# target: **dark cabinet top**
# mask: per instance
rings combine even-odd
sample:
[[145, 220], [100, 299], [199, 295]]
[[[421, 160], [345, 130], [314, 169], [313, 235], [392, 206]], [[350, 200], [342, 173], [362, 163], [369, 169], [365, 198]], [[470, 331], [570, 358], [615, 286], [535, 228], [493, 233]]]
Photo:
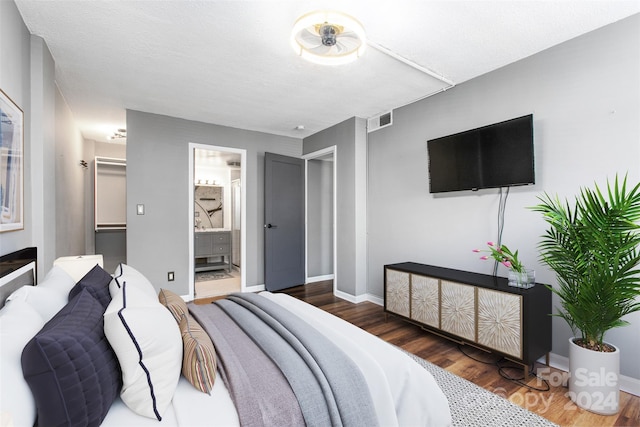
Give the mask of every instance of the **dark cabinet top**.
[[437, 278], [441, 279], [480, 287], [490, 289], [494, 289], [506, 292], [520, 294], [531, 294], [541, 292], [545, 293], [549, 291], [544, 284], [537, 283], [532, 288], [526, 289], [509, 286], [507, 278], [496, 276], [459, 270], [454, 269], [411, 262], [402, 262], [404, 263], [391, 264], [385, 265], [385, 268]]

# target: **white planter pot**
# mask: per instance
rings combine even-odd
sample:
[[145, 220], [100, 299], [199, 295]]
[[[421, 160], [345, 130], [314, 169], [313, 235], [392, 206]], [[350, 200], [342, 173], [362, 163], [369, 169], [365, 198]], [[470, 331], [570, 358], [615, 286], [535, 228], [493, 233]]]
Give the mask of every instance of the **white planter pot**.
[[618, 348], [614, 346], [616, 352], [600, 352], [589, 350], [575, 344], [572, 337], [569, 341], [569, 368], [570, 372], [569, 383], [569, 396], [576, 405], [582, 408], [601, 415], [609, 415], [616, 414], [619, 410], [619, 368], [620, 352]]

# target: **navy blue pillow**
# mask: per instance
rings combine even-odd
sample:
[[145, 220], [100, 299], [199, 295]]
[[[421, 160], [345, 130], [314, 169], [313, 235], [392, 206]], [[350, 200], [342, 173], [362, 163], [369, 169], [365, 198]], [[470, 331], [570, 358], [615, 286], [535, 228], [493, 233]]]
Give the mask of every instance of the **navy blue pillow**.
[[81, 292], [82, 289], [87, 289], [92, 296], [101, 303], [101, 304], [105, 310], [111, 300], [111, 296], [109, 290], [109, 284], [113, 277], [97, 264], [70, 290], [68, 298], [71, 299]]
[[118, 395], [122, 385], [121, 372], [116, 356], [104, 335], [103, 324], [104, 308], [86, 289], [82, 289], [67, 305], [60, 310], [24, 348], [21, 359], [24, 377], [30, 387], [36, 403], [39, 426], [99, 426], [104, 419], [111, 405]]

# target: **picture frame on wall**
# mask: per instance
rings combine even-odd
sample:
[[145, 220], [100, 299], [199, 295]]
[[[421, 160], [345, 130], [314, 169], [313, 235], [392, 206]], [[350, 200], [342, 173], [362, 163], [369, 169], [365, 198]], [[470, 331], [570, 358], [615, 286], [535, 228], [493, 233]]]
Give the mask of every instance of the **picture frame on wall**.
[[0, 89], [0, 221], [0, 232], [14, 231], [24, 229], [24, 119], [23, 112], [4, 91]]

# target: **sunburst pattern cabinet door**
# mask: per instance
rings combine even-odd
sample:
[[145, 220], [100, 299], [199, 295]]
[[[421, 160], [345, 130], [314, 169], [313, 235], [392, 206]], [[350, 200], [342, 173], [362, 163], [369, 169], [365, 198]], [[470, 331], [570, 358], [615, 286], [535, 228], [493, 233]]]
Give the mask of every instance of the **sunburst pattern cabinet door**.
[[478, 289], [478, 343], [518, 358], [522, 358], [522, 297], [519, 295], [485, 289]]
[[441, 330], [448, 332], [471, 341], [475, 341], [475, 287], [454, 282], [442, 281], [441, 286]]
[[440, 327], [439, 316], [439, 280], [434, 278], [417, 275], [411, 275], [411, 318], [424, 324], [438, 328]]
[[391, 312], [408, 317], [410, 316], [410, 293], [409, 289], [410, 285], [410, 274], [395, 270], [387, 269], [386, 272], [386, 294], [385, 299], [386, 305], [386, 309]]

